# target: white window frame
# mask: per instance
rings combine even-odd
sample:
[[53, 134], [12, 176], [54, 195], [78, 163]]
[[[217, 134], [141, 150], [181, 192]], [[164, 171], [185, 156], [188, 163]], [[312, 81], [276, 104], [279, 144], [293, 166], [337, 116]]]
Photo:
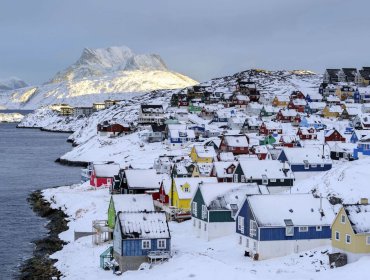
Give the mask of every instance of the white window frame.
[[[166, 244], [167, 246], [166, 242], [166, 239], [158, 239], [157, 242], [157, 249], [166, 249]], [[163, 247], [161, 243], [163, 242]]]
[[244, 234], [244, 217], [240, 216], [238, 216], [238, 230], [242, 233]]
[[142, 244], [141, 248], [144, 250], [150, 250], [151, 248], [151, 240], [142, 240]]
[[322, 226], [316, 226], [316, 231], [322, 231]]
[[193, 202], [192, 204], [193, 210], [192, 208], [193, 212], [193, 215], [197, 217], [197, 202]]
[[[294, 226], [286, 226], [285, 233], [286, 236], [294, 236]], [[292, 232], [290, 233], [288, 233], [289, 228], [290, 229], [292, 229]]]
[[366, 236], [366, 245], [370, 245], [370, 235], [368, 236]]
[[[346, 233], [346, 237], [345, 240], [346, 244], [351, 244], [351, 235], [347, 234]], [[349, 242], [348, 240], [349, 237]]]
[[309, 169], [310, 165], [308, 162], [305, 162], [304, 165], [304, 169], [307, 170]]
[[257, 252], [257, 241], [254, 241], [253, 244], [253, 248], [254, 252]]
[[245, 177], [245, 175], [241, 175], [241, 182], [244, 183], [246, 182]]
[[284, 182], [286, 180], [284, 179], [280, 179], [280, 182]]
[[251, 237], [255, 237], [257, 234], [257, 225], [256, 221], [252, 220], [250, 220], [250, 231], [249, 233]]
[[299, 228], [299, 232], [308, 232], [308, 226], [300, 226]]
[[233, 180], [236, 184], [238, 181], [238, 174], [234, 174], [233, 178], [234, 176]]
[[278, 180], [274, 179], [270, 179], [270, 182], [276, 182]]
[[317, 164], [311, 164], [312, 169], [313, 168], [317, 168]]
[[341, 223], [344, 224], [346, 223], [346, 219], [344, 214], [341, 214]]
[[206, 219], [207, 217], [207, 207], [204, 205], [202, 205], [202, 219]]
[[336, 231], [335, 232], [335, 240], [340, 241], [340, 232]]

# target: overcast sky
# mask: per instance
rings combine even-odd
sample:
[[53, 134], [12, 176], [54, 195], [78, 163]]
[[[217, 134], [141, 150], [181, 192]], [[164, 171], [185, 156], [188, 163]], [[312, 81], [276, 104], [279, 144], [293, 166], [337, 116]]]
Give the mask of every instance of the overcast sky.
[[242, 0], [188, 0], [184, 1], [168, 0], [136, 0], [132, 1], [114, 0], [65, 0], [61, 1], [43, 0], [1, 0], [0, 15], [0, 78], [16, 76], [32, 84], [45, 82], [58, 71], [64, 69], [78, 59], [84, 46], [93, 48], [126, 45], [137, 53], [158, 53], [164, 60], [170, 69], [180, 72], [200, 81], [252, 68], [277, 69], [307, 69], [319, 72], [328, 67], [370, 66], [370, 0], [260, 0], [256, 1]]

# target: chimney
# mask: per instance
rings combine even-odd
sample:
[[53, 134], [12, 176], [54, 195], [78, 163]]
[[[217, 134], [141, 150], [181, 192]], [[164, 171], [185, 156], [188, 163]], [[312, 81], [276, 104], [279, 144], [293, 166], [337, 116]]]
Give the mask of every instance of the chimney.
[[368, 205], [369, 203], [368, 202], [368, 198], [361, 198], [359, 202], [359, 204], [364, 205]]

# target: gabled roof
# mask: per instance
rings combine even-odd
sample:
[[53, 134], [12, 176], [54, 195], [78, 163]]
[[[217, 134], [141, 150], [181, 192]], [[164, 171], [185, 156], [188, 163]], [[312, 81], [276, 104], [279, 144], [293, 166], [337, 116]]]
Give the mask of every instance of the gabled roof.
[[112, 195], [111, 197], [114, 203], [114, 207], [116, 212], [136, 212], [145, 211], [150, 212], [155, 210], [154, 208], [153, 199], [152, 195], [148, 194], [115, 194], [117, 195]]
[[196, 153], [198, 157], [205, 158], [215, 158], [217, 154], [216, 153], [213, 146], [206, 146], [198, 145], [194, 145], [194, 148]]
[[[275, 160], [264, 160], [253, 159], [249, 160], [241, 160], [239, 163], [242, 170], [244, 174], [246, 180], [252, 177], [252, 179], [260, 179], [265, 176], [269, 179], [294, 178], [293, 172], [290, 170], [290, 166], [279, 161]], [[283, 169], [287, 169], [287, 172], [284, 172]]]
[[114, 176], [119, 174], [120, 169], [120, 165], [116, 163], [110, 163], [108, 164], [93, 164], [93, 168], [95, 172], [95, 176], [98, 177], [109, 178], [113, 178]]
[[248, 137], [245, 135], [225, 135], [224, 138], [226, 144], [231, 147], [248, 147], [249, 145], [248, 141]]
[[233, 173], [227, 173], [226, 170], [231, 167], [230, 166], [234, 165], [236, 169], [238, 162], [234, 161], [235, 162], [230, 162], [218, 161], [220, 162], [215, 162], [213, 163], [215, 172], [216, 172], [216, 176], [219, 178], [231, 178], [233, 177]]
[[307, 162], [310, 164], [317, 164], [332, 163], [331, 158], [330, 160], [329, 156], [321, 145], [317, 145], [317, 147], [292, 148], [284, 148], [283, 151], [288, 160], [289, 164], [303, 164]]
[[134, 189], [157, 189], [159, 188], [162, 181], [164, 175], [162, 174], [157, 174], [155, 169], [126, 169], [125, 172], [126, 177], [129, 188]]
[[126, 212], [124, 213], [119, 213], [118, 218], [120, 222], [122, 234], [124, 239], [142, 239], [165, 238], [170, 238], [170, 234], [167, 222], [165, 212], [132, 212], [130, 213]]
[[[200, 182], [207, 183], [217, 183], [217, 178], [213, 177], [193, 177], [189, 178], [173, 178], [177, 192], [179, 199], [191, 199], [195, 193], [196, 190]], [[187, 192], [181, 187], [186, 184], [188, 184], [190, 188], [189, 188]]]
[[345, 210], [349, 220], [350, 220], [352, 227], [356, 234], [362, 234], [366, 233], [369, 234], [370, 232], [370, 205], [368, 204], [365, 205], [361, 204], [353, 204], [349, 205], [344, 205], [344, 210]]
[[334, 211], [327, 199], [322, 198], [322, 215], [320, 211], [320, 198], [314, 198], [312, 194], [287, 194], [273, 195], [254, 195], [247, 197], [247, 200], [259, 226], [264, 227], [264, 226], [269, 227], [286, 227], [286, 220], [291, 220], [294, 226], [330, 226], [334, 219]]

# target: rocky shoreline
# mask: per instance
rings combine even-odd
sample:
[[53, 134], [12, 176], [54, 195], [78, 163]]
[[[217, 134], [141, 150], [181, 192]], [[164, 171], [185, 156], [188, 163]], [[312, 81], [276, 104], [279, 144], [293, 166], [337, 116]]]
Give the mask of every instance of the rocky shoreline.
[[88, 165], [88, 163], [83, 161], [70, 161], [65, 159], [59, 158], [58, 158], [54, 161], [61, 164], [62, 165], [72, 166], [83, 167], [87, 167]]
[[22, 264], [20, 268], [19, 279], [61, 279], [62, 275], [60, 271], [54, 267], [56, 259], [51, 259], [49, 256], [55, 252], [61, 250], [66, 243], [58, 237], [59, 233], [68, 230], [68, 224], [67, 215], [60, 209], [55, 209], [51, 208], [50, 203], [44, 199], [41, 189], [31, 193], [28, 199], [28, 201], [34, 212], [38, 215], [49, 220], [48, 224], [46, 226], [48, 233], [46, 237], [37, 240], [33, 242], [35, 244], [35, 248], [33, 252], [33, 256]]

